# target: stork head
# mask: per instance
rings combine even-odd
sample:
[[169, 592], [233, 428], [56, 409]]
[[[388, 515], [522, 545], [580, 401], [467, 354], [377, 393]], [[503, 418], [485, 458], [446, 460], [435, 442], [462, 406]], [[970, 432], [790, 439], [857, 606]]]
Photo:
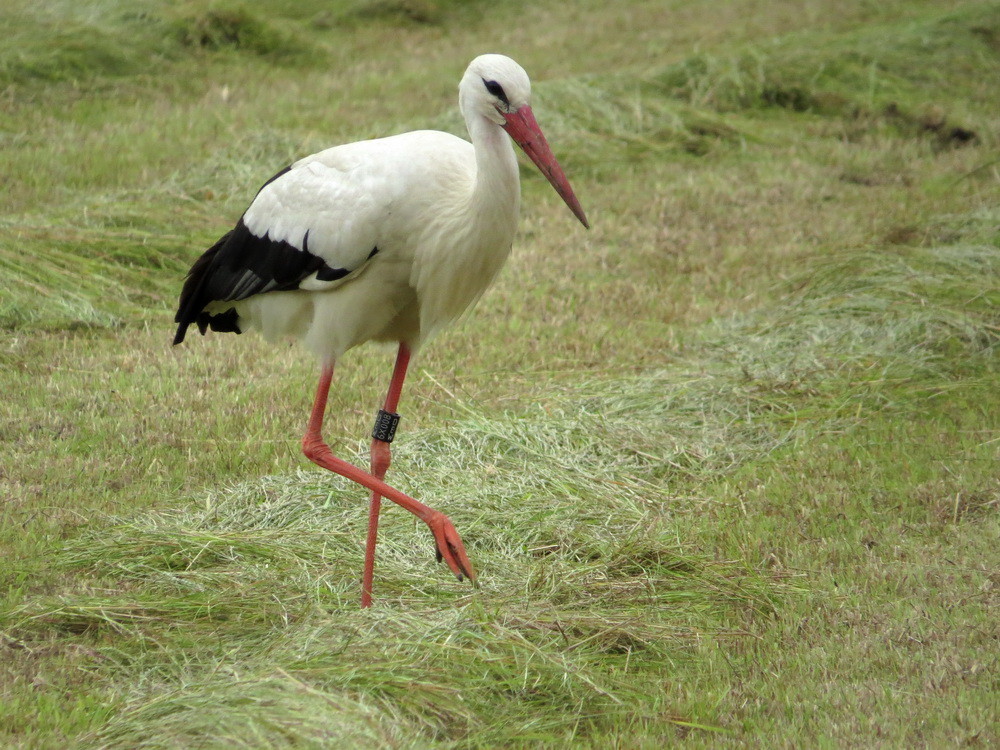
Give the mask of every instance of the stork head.
[[460, 105], [465, 115], [478, 114], [505, 130], [523, 150], [548, 180], [570, 209], [585, 227], [590, 228], [585, 214], [566, 177], [551, 150], [532, 112], [530, 105], [530, 81], [524, 69], [511, 58], [496, 54], [485, 54], [474, 59], [468, 67], [460, 85]]

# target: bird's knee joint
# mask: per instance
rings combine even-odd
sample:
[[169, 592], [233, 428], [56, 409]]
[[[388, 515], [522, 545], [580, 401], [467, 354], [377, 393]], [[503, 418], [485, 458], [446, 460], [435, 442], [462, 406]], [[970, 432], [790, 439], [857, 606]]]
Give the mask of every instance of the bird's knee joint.
[[325, 454], [329, 452], [328, 446], [316, 437], [307, 435], [303, 438], [301, 446], [305, 456], [315, 463], [320, 463], [321, 457]]

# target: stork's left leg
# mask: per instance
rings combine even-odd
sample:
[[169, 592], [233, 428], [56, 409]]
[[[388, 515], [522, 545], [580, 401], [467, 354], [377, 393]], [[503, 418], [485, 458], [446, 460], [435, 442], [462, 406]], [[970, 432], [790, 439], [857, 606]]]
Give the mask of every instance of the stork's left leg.
[[[379, 413], [373, 432], [370, 453], [371, 475], [382, 481], [391, 462], [390, 444], [393, 438], [399, 417], [396, 411], [411, 354], [409, 347], [404, 343], [400, 343], [390, 385], [385, 400], [383, 408]], [[371, 491], [369, 519], [362, 584], [361, 606], [365, 608], [371, 606], [376, 543], [381, 501], [381, 495], [375, 491]]]

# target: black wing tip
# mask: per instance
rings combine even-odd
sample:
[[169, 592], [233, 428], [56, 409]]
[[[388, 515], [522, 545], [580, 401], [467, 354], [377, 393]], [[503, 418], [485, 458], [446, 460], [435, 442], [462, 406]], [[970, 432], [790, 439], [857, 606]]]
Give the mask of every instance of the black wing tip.
[[[284, 241], [270, 240], [266, 231], [262, 238], [252, 233], [241, 216], [234, 228], [224, 235], [195, 261], [188, 273], [183, 285], [174, 322], [178, 324], [172, 345], [176, 346], [184, 341], [189, 326], [196, 324], [203, 336], [207, 330], [241, 333], [238, 315], [233, 307], [221, 312], [208, 313], [204, 308], [214, 302], [237, 301], [263, 292], [295, 289], [304, 278], [315, 272], [323, 280], [336, 280], [349, 274], [349, 269], [329, 268], [321, 257], [308, 252], [309, 230], [304, 234], [302, 250]], [[261, 190], [290, 171], [290, 166], [279, 171], [262, 186]]]
[[211, 314], [206, 312], [200, 312], [194, 320], [181, 319], [178, 315], [178, 328], [171, 345], [176, 346], [184, 341], [188, 327], [195, 324], [203, 336], [209, 329], [215, 332], [240, 334], [243, 332], [239, 325], [239, 316], [235, 308], [230, 308], [224, 312]]

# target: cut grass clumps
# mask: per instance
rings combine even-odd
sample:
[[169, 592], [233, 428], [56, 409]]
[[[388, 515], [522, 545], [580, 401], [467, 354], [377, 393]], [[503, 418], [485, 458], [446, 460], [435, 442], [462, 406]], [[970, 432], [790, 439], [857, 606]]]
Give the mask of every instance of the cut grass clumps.
[[225, 680], [192, 683], [181, 688], [166, 691], [144, 704], [132, 707], [116, 717], [94, 738], [98, 746], [112, 748], [169, 748], [225, 744], [237, 747], [343, 747], [374, 748], [394, 746], [416, 739], [412, 733], [408, 737], [374, 704], [356, 699], [343, 692], [319, 689], [285, 672], [259, 676], [224, 674]]
[[921, 379], [950, 376], [992, 361], [1000, 343], [1000, 254], [994, 240], [1000, 233], [1000, 215], [988, 212], [975, 218], [983, 242], [911, 247], [891, 247], [819, 261], [800, 282], [807, 285], [784, 305], [757, 315], [720, 324], [718, 345], [725, 355], [744, 369], [749, 379], [763, 377], [787, 383], [800, 382], [823, 373], [877, 379], [887, 377]]
[[[388, 735], [406, 744], [461, 741], [490, 746], [513, 736], [551, 743], [570, 736], [599, 736], [622, 721], [702, 724], [663, 682], [662, 664], [686, 662], [707, 643], [748, 637], [791, 591], [783, 575], [762, 574], [744, 561], [723, 559], [677, 540], [670, 512], [691, 512], [692, 501], [651, 480], [664, 463], [629, 444], [634, 436], [622, 428], [654, 395], [636, 393], [631, 406], [621, 401], [621, 388], [661, 388], [665, 379], [654, 378], [559, 401], [560, 412], [457, 417], [445, 432], [419, 431], [396, 443], [393, 479], [403, 490], [416, 492], [450, 513], [482, 575], [479, 593], [434, 564], [433, 540], [423, 525], [393, 506], [382, 517], [375, 609], [363, 613], [356, 603], [366, 521], [365, 494], [354, 485], [317, 470], [241, 483], [211, 495], [198, 507], [117, 519], [67, 544], [56, 563], [74, 582], [68, 589], [0, 612], [0, 629], [27, 642], [56, 633], [90, 638], [99, 657], [94, 670], [111, 686], [129, 680], [121, 711], [94, 739], [104, 745], [160, 747], [193, 742], [261, 744], [284, 732], [303, 744], [343, 739], [378, 747]], [[644, 417], [646, 426], [662, 420], [658, 436], [687, 418], [711, 422], [718, 413], [690, 410], [671, 422], [662, 410]], [[302, 707], [316, 700], [328, 722], [300, 721]], [[360, 445], [355, 463], [366, 460]]]
[[287, 28], [277, 26], [272, 19], [265, 20], [242, 4], [220, 4], [206, 5], [200, 1], [183, 5], [171, 11], [170, 25], [174, 38], [183, 47], [212, 51], [228, 49], [255, 54], [278, 60], [296, 58], [315, 51], [307, 41]]
[[470, 25], [481, 18], [487, 12], [496, 13], [498, 9], [511, 2], [493, 0], [488, 4], [478, 0], [347, 0], [338, 4], [344, 7], [334, 11], [337, 25], [349, 28], [364, 25], [376, 28], [384, 26], [417, 26], [440, 27], [467, 19]]
[[[268, 746], [279, 738], [283, 747], [348, 741], [362, 747], [384, 747], [388, 742], [410, 746], [457, 742], [485, 746], [504, 744], [514, 737], [527, 742], [555, 742], [565, 737], [597, 733], [626, 716], [636, 721], [683, 722], [662, 705], [661, 676], [643, 670], [644, 654], [631, 651], [631, 669], [624, 652], [615, 659], [630, 679], [606, 669], [606, 656], [598, 655], [557, 620], [543, 629], [525, 627], [526, 621], [502, 622], [486, 612], [421, 611], [408, 616], [374, 611], [364, 624], [318, 622], [275, 641], [263, 652], [256, 669], [245, 663], [239, 672], [219, 663], [213, 672], [132, 702], [94, 737], [104, 747], [171, 747], [180, 744], [220, 744], [224, 739], [248, 746]], [[659, 694], [655, 702], [641, 692], [641, 685]], [[308, 706], [317, 713], [307, 716], [302, 711]], [[573, 649], [566, 641], [583, 644]]]
[[[378, 568], [378, 603], [372, 611], [357, 609], [357, 579], [365, 524], [364, 495], [353, 486], [314, 471], [233, 486], [188, 513], [152, 513], [119, 522], [69, 544], [58, 562], [89, 590], [40, 599], [0, 615], [1, 629], [27, 641], [55, 632], [89, 635], [100, 655], [94, 669], [113, 685], [130, 676], [121, 712], [93, 738], [103, 746], [170, 747], [184, 742], [266, 744], [280, 735], [305, 744], [341, 740], [382, 747], [387, 737], [407, 744], [464, 741], [489, 745], [513, 736], [550, 743], [574, 734], [599, 734], [629, 715], [637, 721], [691, 722], [664, 688], [660, 664], [688, 660], [702, 642], [746, 637], [756, 618], [769, 617], [783, 584], [733, 562], [717, 561], [681, 546], [650, 509], [638, 506], [635, 495], [596, 484], [580, 501], [595, 501], [590, 515], [527, 490], [508, 498], [503, 524], [477, 498], [459, 507], [454, 487], [437, 486], [435, 472], [418, 472], [451, 511], [483, 576], [481, 593], [453, 581], [433, 561], [432, 541], [424, 527], [396, 508], [384, 514]], [[453, 458], [448, 445], [436, 450], [418, 436], [414, 448], [425, 468]], [[540, 523], [566, 532], [559, 546], [529, 533]], [[470, 452], [465, 470], [485, 484], [484, 466]], [[525, 470], [562, 476], [562, 467], [543, 467], [536, 457]], [[412, 458], [400, 455], [398, 478], [416, 470]], [[304, 706], [316, 706], [317, 720], [303, 718]], [[169, 638], [169, 652], [157, 645]]]
[[49, 4], [17, 2], [0, 10], [0, 24], [12, 31], [0, 53], [0, 82], [22, 86], [70, 82], [87, 88], [136, 75], [146, 75], [196, 52], [230, 50], [264, 57], [277, 62], [297, 60], [309, 55], [314, 59], [323, 52], [303, 30], [301, 24], [279, 17], [261, 15], [240, 3], [209, 3], [196, 0], [179, 4], [160, 3], [153, 0], [130, 4], [125, 10], [120, 3], [104, 1], [51, 8]]
[[107, 311], [96, 308], [89, 299], [77, 294], [53, 296], [41, 291], [38, 297], [51, 297], [48, 305], [40, 306], [38, 298], [31, 300], [32, 304], [23, 304], [14, 299], [4, 298], [0, 299], [0, 329], [34, 329], [39, 330], [51, 329], [74, 330], [90, 328], [106, 328], [115, 327], [121, 324], [121, 318]]
[[742, 135], [735, 125], [724, 121], [710, 112], [685, 105], [663, 95], [663, 91], [648, 81], [630, 76], [602, 76], [591, 81], [563, 80], [540, 84], [538, 98], [544, 102], [546, 127], [558, 134], [559, 141], [577, 160], [569, 163], [593, 169], [613, 159], [621, 169], [620, 160], [634, 164], [646, 159], [686, 153], [698, 156], [706, 155], [717, 144], [734, 144]]
[[1000, 76], [1000, 55], [994, 40], [1000, 36], [1000, 15], [990, 2], [946, 14], [936, 13], [902, 27], [897, 24], [890, 29], [875, 27], [805, 45], [795, 37], [726, 57], [703, 53], [664, 70], [651, 79], [672, 95], [697, 107], [725, 112], [772, 107], [827, 116], [840, 116], [867, 121], [871, 127], [888, 126], [907, 136], [932, 135], [942, 144], [962, 145], [978, 138], [974, 130], [951, 122], [952, 114], [927, 108], [942, 80], [960, 80], [971, 98], [981, 101], [992, 95], [980, 82], [984, 76]]
[[162, 38], [151, 18], [132, 3], [131, 12], [123, 12], [119, 3], [107, 2], [85, 3], [37, 3], [13, 0], [0, 6], [0, 27], [5, 29], [5, 43], [0, 49], [0, 82], [24, 86], [62, 82], [78, 83], [99, 77], [119, 78], [141, 72], [154, 59], [165, 52]]
[[127, 48], [120, 44], [120, 40], [99, 29], [80, 26], [74, 29], [52, 30], [45, 49], [29, 50], [19, 49], [16, 44], [4, 45], [5, 53], [0, 53], [0, 79], [8, 83], [24, 83], [35, 79], [48, 82], [77, 80], [99, 74], [110, 76], [120, 76], [135, 72], [138, 67], [137, 61]]
[[[737, 569], [717, 564], [679, 546], [661, 521], [662, 504], [644, 496], [642, 484], [609, 471], [602, 478], [581, 474], [568, 455], [561, 466], [548, 466], [545, 454], [515, 457], [516, 470], [477, 458], [474, 447], [481, 425], [454, 424], [448, 434], [460, 434], [465, 467], [457, 481], [449, 482], [457, 444], [430, 440], [418, 433], [396, 452], [397, 481], [405, 489], [407, 476], [418, 475], [422, 486], [434, 487], [464, 535], [475, 561], [484, 572], [482, 585], [489, 598], [526, 597], [553, 603], [591, 602], [605, 595], [640, 594], [642, 601], [685, 601], [708, 613], [725, 604], [726, 592], [764, 612], [769, 608], [769, 595]], [[97, 537], [86, 536], [68, 546], [60, 565], [163, 595], [211, 594], [228, 616], [245, 606], [250, 618], [269, 608], [299, 620], [313, 608], [355, 608], [360, 546], [366, 527], [363, 496], [353, 484], [314, 471], [291, 476], [267, 478], [232, 487], [197, 512], [156, 512], [110, 525]], [[449, 585], [442, 569], [433, 567], [434, 543], [423, 525], [394, 508], [385, 514], [379, 562], [380, 592], [387, 601], [399, 596], [468, 595], [465, 585]], [[68, 600], [58, 599], [25, 615], [53, 620]], [[247, 589], [284, 591], [270, 608], [255, 597], [247, 598]], [[512, 415], [497, 420], [496, 432], [521, 419]], [[553, 476], [566, 479], [555, 487]]]
[[442, 3], [430, 0], [367, 0], [351, 4], [340, 16], [340, 22], [345, 24], [376, 23], [411, 23], [427, 25], [440, 25], [443, 19]]
[[78, 216], [36, 225], [0, 221], [0, 228], [15, 235], [16, 241], [0, 245], [0, 269], [7, 281], [0, 299], [0, 329], [75, 329], [93, 327], [114, 327], [126, 320], [143, 318], [151, 307], [164, 308], [175, 298], [177, 279], [183, 277], [187, 264], [173, 257], [175, 236], [161, 234], [159, 227], [119, 226], [101, 221], [102, 206], [91, 205], [90, 209], [96, 216], [81, 223]]

